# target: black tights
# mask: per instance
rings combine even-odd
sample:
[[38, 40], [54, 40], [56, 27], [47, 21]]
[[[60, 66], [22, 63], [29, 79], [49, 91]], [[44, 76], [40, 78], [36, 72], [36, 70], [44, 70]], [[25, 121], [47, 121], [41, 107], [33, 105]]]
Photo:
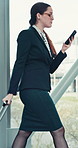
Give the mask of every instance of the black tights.
[[20, 130], [17, 135], [12, 145], [12, 148], [25, 148], [27, 142], [27, 138], [28, 139], [32, 132], [24, 131]]
[[[68, 148], [68, 146], [64, 136], [64, 132], [65, 132], [63, 127], [55, 131], [50, 132], [52, 136], [55, 148]], [[13, 143], [12, 148], [25, 148], [27, 141], [27, 140], [31, 134], [33, 132], [24, 131], [20, 130], [17, 135]]]
[[55, 148], [68, 148], [67, 142], [66, 142], [64, 134], [65, 132], [64, 128], [63, 127], [55, 131], [50, 132], [52, 136]]

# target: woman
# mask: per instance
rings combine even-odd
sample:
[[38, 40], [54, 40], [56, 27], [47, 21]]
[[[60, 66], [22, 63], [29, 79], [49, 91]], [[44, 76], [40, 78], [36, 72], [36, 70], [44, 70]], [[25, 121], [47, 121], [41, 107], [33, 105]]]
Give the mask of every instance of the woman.
[[65, 52], [71, 45], [72, 41], [71, 40], [69, 45], [63, 44], [62, 48], [58, 54], [57, 54], [55, 49], [51, 41], [48, 36], [44, 30], [44, 28], [50, 28], [54, 19], [53, 15], [53, 11], [50, 5], [41, 2], [34, 4], [31, 9], [31, 14], [30, 25], [29, 29], [21, 31], [21, 32], [18, 37], [17, 42], [18, 43], [17, 50], [17, 57], [14, 66], [12, 76], [10, 81], [10, 85], [7, 96], [3, 99], [3, 102], [7, 100], [9, 105], [12, 101], [12, 98], [14, 94], [15, 96], [19, 87], [20, 98], [24, 104], [24, 107], [21, 124], [17, 135], [12, 145], [12, 148], [24, 148], [26, 145], [28, 137], [30, 136], [33, 131], [50, 131], [51, 135], [52, 135], [55, 147], [56, 148], [68, 148], [68, 146], [64, 136], [65, 131], [55, 107], [55, 106], [48, 92], [49, 92], [51, 88], [50, 85], [50, 73], [52, 74], [58, 67], [66, 56], [67, 56]]

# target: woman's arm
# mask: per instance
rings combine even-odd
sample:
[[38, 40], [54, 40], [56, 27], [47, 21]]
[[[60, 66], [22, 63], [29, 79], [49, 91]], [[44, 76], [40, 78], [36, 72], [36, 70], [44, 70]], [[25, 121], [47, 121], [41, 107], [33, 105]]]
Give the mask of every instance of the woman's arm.
[[73, 37], [72, 41], [70, 40], [69, 39], [70, 44], [68, 45], [64, 44], [62, 45], [62, 49], [61, 50], [55, 58], [56, 59], [53, 59], [51, 64], [50, 67], [50, 72], [51, 74], [54, 73], [64, 59], [65, 58], [67, 57], [66, 50], [70, 47], [73, 40], [74, 39]]
[[4, 102], [8, 101], [8, 103], [9, 105], [12, 101], [13, 95], [16, 95], [17, 93], [18, 85], [22, 76], [24, 69], [25, 65], [29, 52], [31, 44], [29, 36], [29, 32], [26, 30], [25, 30], [21, 32], [18, 37], [17, 42], [18, 43], [17, 48], [17, 55], [16, 59], [12, 73], [12, 74], [11, 78], [8, 92], [5, 98], [4, 97], [2, 101]]
[[31, 44], [28, 30], [25, 30], [21, 32], [18, 37], [17, 42], [18, 43], [17, 50], [17, 55], [13, 70], [10, 82], [9, 90], [8, 91], [8, 95], [9, 93], [12, 94], [16, 95], [17, 93], [18, 86], [22, 76], [24, 69], [25, 65], [29, 52]]
[[2, 101], [8, 103], [6, 104], [11, 104], [12, 102], [13, 94], [8, 94], [4, 99], [3, 97]]
[[59, 66], [64, 59], [65, 58], [67, 57], [67, 54], [62, 52], [61, 50], [56, 57], [54, 58], [56, 59], [53, 59], [51, 64], [50, 67], [50, 73], [53, 74]]
[[12, 74], [11, 78], [8, 92], [5, 98], [4, 97], [2, 101], [4, 102], [8, 101], [8, 103], [9, 105], [12, 101], [13, 95], [16, 95], [17, 93], [18, 85], [22, 76], [24, 69], [25, 65], [29, 52], [31, 44], [29, 34], [30, 33], [26, 30], [25, 30], [21, 32], [18, 37], [17, 42], [18, 43], [17, 48], [17, 55], [16, 59], [12, 73]]

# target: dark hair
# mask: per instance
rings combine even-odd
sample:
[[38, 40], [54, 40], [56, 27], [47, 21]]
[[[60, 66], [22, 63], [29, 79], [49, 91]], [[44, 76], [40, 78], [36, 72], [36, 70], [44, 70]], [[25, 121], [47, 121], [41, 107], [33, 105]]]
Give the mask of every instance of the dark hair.
[[31, 18], [29, 22], [31, 26], [35, 24], [36, 22], [36, 14], [38, 13], [42, 14], [48, 9], [46, 8], [51, 6], [50, 5], [46, 3], [40, 2], [36, 3], [32, 6], [30, 13], [31, 15]]

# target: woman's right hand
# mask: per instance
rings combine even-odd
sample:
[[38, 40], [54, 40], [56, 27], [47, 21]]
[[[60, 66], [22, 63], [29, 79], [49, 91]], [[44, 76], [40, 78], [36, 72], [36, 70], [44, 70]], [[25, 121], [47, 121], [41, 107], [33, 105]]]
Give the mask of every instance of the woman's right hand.
[[8, 105], [12, 103], [13, 94], [9, 94], [4, 98], [3, 97], [2, 101], [7, 103]]

